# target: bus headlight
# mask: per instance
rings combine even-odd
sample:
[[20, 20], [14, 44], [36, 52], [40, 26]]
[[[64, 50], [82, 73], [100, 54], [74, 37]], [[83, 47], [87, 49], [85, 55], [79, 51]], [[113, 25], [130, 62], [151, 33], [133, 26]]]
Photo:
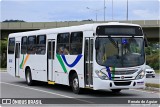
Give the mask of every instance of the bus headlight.
[[98, 77], [103, 80], [108, 79], [108, 76], [104, 73], [101, 71], [97, 70], [95, 71]]
[[145, 75], [145, 71], [143, 70], [142, 69], [136, 77], [136, 79], [142, 79]]

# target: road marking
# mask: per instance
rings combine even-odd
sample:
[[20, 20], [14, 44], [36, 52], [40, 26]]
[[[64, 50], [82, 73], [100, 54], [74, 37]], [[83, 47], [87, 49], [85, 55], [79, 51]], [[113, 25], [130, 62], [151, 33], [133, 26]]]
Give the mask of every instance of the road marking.
[[155, 93], [153, 94], [158, 94], [159, 96], [159, 93], [157, 92], [151, 92], [142, 90], [134, 89], [128, 89], [130, 90], [137, 91], [144, 92], [152, 94]]
[[64, 97], [68, 98], [72, 98], [72, 99], [84, 102], [91, 103], [93, 104], [93, 102], [83, 100], [72, 97], [60, 94], [46, 91], [38, 89], [27, 87], [18, 85], [5, 82], [0, 82], [1, 84], [5, 84], [14, 86], [28, 89], [42, 92], [49, 94], [51, 94]]

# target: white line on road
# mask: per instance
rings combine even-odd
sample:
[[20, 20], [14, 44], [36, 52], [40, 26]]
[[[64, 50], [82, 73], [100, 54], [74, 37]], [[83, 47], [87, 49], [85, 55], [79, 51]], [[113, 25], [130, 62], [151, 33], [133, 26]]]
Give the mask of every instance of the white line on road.
[[46, 91], [38, 89], [27, 87], [13, 84], [5, 82], [0, 82], [1, 84], [5, 84], [14, 86], [28, 89], [42, 92], [55, 95], [60, 96], [67, 98], [72, 98], [72, 99], [80, 101], [90, 103], [94, 103], [92, 102], [79, 99], [77, 99], [73, 97], [68, 96], [56, 93]]

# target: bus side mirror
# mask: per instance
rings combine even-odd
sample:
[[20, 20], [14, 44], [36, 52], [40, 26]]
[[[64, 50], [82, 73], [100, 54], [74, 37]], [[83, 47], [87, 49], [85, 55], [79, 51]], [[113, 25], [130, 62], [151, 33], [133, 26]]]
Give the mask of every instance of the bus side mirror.
[[145, 47], [148, 47], [148, 41], [145, 33], [144, 38]]
[[95, 44], [95, 49], [98, 50], [99, 48], [99, 41], [100, 40], [96, 39]]

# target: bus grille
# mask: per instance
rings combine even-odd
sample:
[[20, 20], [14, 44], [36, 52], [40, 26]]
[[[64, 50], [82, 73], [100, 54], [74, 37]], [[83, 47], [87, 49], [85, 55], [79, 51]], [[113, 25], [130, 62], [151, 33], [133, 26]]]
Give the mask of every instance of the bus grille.
[[134, 73], [138, 70], [128, 70], [124, 71], [115, 71], [115, 75], [129, 75]]
[[115, 82], [113, 83], [117, 86], [127, 86], [131, 84], [131, 82], [129, 81], [125, 82]]

